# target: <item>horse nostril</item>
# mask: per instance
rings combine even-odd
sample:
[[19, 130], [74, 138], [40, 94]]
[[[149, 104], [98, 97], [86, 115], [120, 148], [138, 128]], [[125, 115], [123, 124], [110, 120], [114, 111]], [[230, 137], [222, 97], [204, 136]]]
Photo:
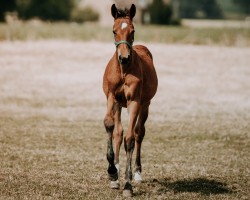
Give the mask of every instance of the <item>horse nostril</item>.
[[131, 56], [125, 57], [119, 56], [119, 59], [120, 63], [125, 65], [128, 64], [130, 57]]
[[122, 64], [128, 64], [128, 59], [126, 58], [122, 58], [121, 63]]
[[121, 62], [122, 58], [121, 54], [119, 57], [119, 61]]

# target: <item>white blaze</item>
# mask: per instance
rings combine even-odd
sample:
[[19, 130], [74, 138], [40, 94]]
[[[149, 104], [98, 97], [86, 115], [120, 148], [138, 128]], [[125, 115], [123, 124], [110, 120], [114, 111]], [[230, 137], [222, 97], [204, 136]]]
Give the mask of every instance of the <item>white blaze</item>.
[[122, 23], [122, 24], [121, 28], [124, 29], [127, 27], [127, 23]]

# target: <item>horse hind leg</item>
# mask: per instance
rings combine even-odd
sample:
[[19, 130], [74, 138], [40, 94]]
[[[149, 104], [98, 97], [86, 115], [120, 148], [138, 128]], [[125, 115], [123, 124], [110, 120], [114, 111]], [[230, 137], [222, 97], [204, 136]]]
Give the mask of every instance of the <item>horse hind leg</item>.
[[134, 180], [139, 183], [142, 181], [141, 170], [142, 172], [141, 159], [141, 146], [143, 139], [145, 135], [145, 123], [148, 117], [148, 113], [149, 103], [148, 105], [144, 106], [140, 109], [139, 116], [135, 129], [135, 136], [136, 152], [135, 169], [134, 176]]

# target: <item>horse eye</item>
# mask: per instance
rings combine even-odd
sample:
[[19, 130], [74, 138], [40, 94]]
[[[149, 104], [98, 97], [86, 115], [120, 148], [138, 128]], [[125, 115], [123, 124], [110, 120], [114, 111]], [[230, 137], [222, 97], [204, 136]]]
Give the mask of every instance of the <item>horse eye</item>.
[[117, 32], [113, 31], [113, 34], [116, 35], [116, 33]]

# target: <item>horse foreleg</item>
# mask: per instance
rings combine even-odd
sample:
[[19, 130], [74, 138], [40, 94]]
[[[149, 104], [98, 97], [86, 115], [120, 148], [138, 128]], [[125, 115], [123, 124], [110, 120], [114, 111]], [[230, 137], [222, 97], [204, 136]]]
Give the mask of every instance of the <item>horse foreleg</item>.
[[131, 168], [132, 157], [135, 145], [135, 136], [134, 131], [137, 118], [138, 114], [139, 107], [139, 103], [136, 101], [131, 101], [129, 104], [128, 108], [129, 116], [129, 122], [128, 131], [124, 140], [124, 144], [127, 157], [126, 169], [125, 176], [125, 182], [126, 180], [125, 186], [123, 191], [123, 195], [126, 197], [131, 197], [133, 192], [131, 183], [132, 179], [132, 166]]
[[145, 123], [148, 117], [148, 112], [149, 104], [146, 105], [140, 108], [139, 117], [136, 125], [135, 132], [136, 150], [135, 170], [134, 176], [134, 180], [138, 182], [141, 182], [142, 180], [141, 173], [142, 169], [141, 162], [141, 146], [143, 139], [145, 135]]
[[109, 163], [108, 170], [109, 179], [112, 181], [116, 181], [118, 179], [118, 175], [117, 170], [114, 163], [114, 157], [115, 157], [114, 153], [112, 140], [113, 136], [114, 124], [114, 111], [115, 99], [113, 94], [111, 92], [108, 96], [107, 101], [107, 112], [104, 121], [104, 125], [106, 129], [108, 135], [107, 146], [107, 159]]
[[118, 172], [118, 179], [115, 181], [111, 181], [110, 186], [110, 187], [114, 189], [118, 189], [120, 185], [119, 184], [119, 160], [120, 148], [122, 143], [123, 133], [123, 129], [121, 121], [121, 113], [122, 107], [117, 103], [114, 104], [114, 109], [112, 110], [115, 110], [114, 117], [114, 122], [115, 124], [113, 134], [113, 138], [115, 150], [115, 155], [114, 162]]

